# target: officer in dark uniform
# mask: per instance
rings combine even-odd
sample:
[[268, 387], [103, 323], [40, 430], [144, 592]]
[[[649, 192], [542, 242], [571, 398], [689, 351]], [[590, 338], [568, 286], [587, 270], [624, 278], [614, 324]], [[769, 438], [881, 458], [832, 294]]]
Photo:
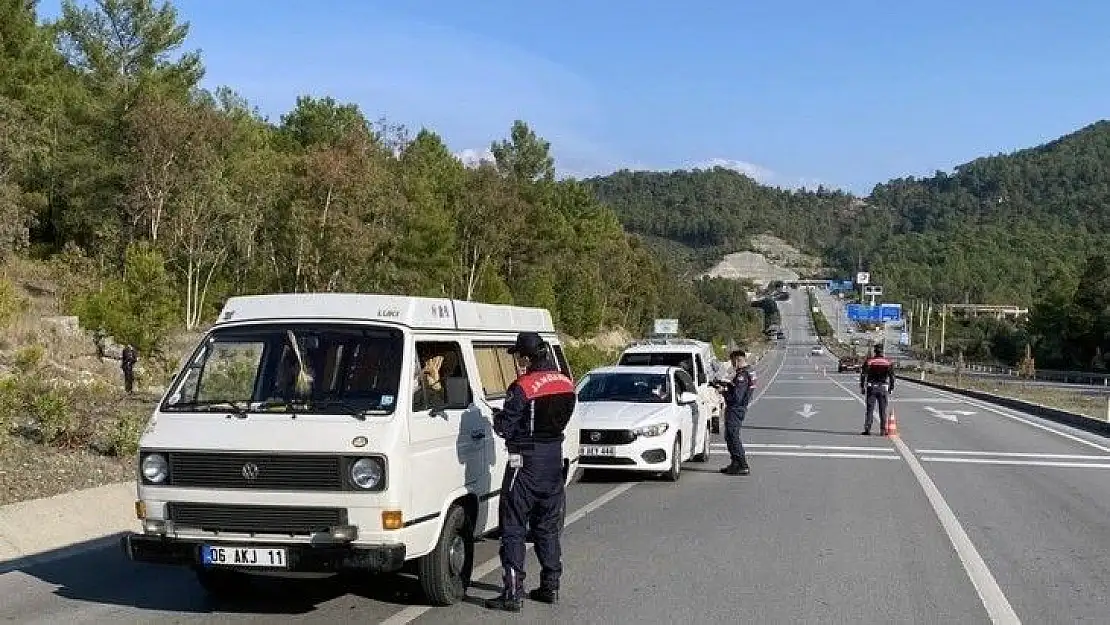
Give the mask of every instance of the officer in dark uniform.
[[723, 395], [725, 400], [725, 438], [731, 461], [729, 465], [719, 471], [728, 475], [750, 475], [750, 468], [746, 459], [746, 454], [741, 439], [741, 429], [755, 386], [755, 378], [746, 361], [746, 353], [742, 350], [736, 350], [729, 355], [735, 374], [731, 381], [713, 383]]
[[873, 421], [872, 414], [877, 405], [879, 410], [881, 435], [888, 435], [887, 422], [889, 393], [893, 391], [895, 379], [892, 361], [884, 357], [882, 344], [875, 344], [874, 349], [874, 355], [866, 360], [861, 367], [860, 382], [861, 393], [866, 396], [866, 407], [865, 426], [862, 435], [869, 435]]
[[503, 409], [494, 414], [494, 431], [506, 441], [509, 458], [501, 490], [499, 516], [502, 535], [500, 553], [504, 577], [502, 594], [485, 602], [488, 608], [515, 612], [521, 609], [525, 571], [526, 535], [530, 524], [536, 555], [541, 565], [540, 586], [529, 593], [531, 599], [553, 604], [557, 599], [562, 570], [560, 536], [565, 515], [565, 487], [562, 452], [563, 432], [577, 403], [573, 380], [559, 371], [549, 347], [536, 332], [522, 332], [509, 352], [516, 355], [524, 372], [507, 389]]

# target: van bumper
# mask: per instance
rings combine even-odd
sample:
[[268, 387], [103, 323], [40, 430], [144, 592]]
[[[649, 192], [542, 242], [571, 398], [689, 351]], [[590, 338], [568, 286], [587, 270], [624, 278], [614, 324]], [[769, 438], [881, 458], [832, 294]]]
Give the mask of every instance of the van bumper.
[[[267, 544], [250, 543], [250, 547], [280, 547], [286, 550], [288, 567], [260, 569], [253, 567], [245, 567], [238, 569], [245, 571], [324, 573], [347, 571], [357, 571], [371, 573], [386, 573], [399, 571], [404, 564], [406, 552], [405, 544], [374, 545], [370, 546], [347, 545]], [[128, 558], [133, 561], [146, 563], [191, 566], [202, 566], [201, 545], [222, 545], [222, 541], [183, 540], [133, 533], [128, 533], [121, 538], [121, 547]], [[219, 567], [233, 569], [237, 567]]]

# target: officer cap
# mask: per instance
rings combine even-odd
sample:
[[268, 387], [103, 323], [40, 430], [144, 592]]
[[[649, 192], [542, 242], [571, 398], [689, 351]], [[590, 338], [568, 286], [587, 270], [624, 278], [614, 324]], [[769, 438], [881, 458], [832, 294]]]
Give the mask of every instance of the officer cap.
[[534, 357], [540, 353], [545, 344], [541, 336], [535, 332], [522, 332], [517, 335], [515, 343], [508, 351], [511, 354], [518, 354], [528, 357]]

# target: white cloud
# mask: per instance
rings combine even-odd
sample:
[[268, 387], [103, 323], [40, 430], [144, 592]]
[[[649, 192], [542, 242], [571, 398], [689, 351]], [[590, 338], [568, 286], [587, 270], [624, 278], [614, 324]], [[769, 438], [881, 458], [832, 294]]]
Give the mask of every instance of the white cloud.
[[732, 159], [718, 158], [713, 158], [694, 165], [695, 168], [704, 169], [711, 169], [716, 167], [720, 167], [733, 170], [746, 175], [751, 178], [763, 184], [773, 184], [777, 174], [772, 170], [750, 162]]
[[484, 161], [494, 161], [494, 156], [491, 150], [487, 148], [483, 150], [467, 148], [455, 153], [454, 156], [460, 160], [466, 167], [477, 167]]
[[760, 165], [746, 161], [718, 157], [699, 162], [692, 167], [702, 169], [710, 169], [716, 167], [721, 167], [739, 172], [764, 185], [777, 187], [785, 189], [800, 189], [804, 188], [812, 190], [823, 184], [827, 188], [831, 188], [829, 184], [814, 178], [789, 176]]

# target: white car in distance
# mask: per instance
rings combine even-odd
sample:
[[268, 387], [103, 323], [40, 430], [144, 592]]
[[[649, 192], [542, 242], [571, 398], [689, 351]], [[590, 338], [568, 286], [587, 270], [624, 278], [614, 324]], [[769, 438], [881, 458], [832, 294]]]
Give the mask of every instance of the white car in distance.
[[701, 414], [695, 382], [683, 368], [671, 366], [640, 366], [620, 365], [594, 369], [581, 378], [577, 387], [577, 416], [580, 427], [580, 467], [585, 470], [592, 469], [622, 470], [661, 473], [670, 481], [678, 481], [683, 461], [707, 462], [710, 454], [709, 421]]

